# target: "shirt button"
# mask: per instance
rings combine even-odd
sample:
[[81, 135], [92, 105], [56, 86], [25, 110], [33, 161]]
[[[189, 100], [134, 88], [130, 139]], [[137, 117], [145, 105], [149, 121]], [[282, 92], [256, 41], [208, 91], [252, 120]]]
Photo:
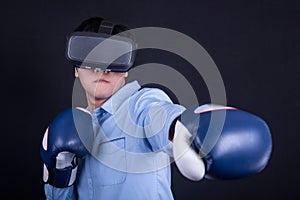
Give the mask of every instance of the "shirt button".
[[88, 184], [92, 184], [92, 182], [91, 178], [88, 178]]

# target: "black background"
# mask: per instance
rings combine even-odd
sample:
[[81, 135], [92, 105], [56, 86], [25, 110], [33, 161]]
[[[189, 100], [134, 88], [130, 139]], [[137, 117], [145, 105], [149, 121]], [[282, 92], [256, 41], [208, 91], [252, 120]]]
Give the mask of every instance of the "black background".
[[221, 0], [217, 1], [187, 0], [160, 1], [82, 0], [73, 1], [69, 0], [53, 1], [40, 0], [22, 1], [12, 0], [8, 2], [2, 2], [0, 15], [1, 29], [1, 100], [4, 111], [1, 126], [1, 194], [9, 199], [44, 199], [42, 180], [42, 162], [39, 155], [39, 147], [45, 129], [55, 115], [63, 109], [72, 105], [73, 72], [64, 55], [65, 36], [83, 19], [97, 15], [116, 22], [128, 24], [131, 28], [150, 26], [170, 28], [181, 32], [193, 38], [206, 49], [217, 65], [223, 78], [226, 89], [228, 104], [247, 110], [259, 115], [267, 121], [272, 131], [273, 143], [273, 152], [268, 166], [262, 173], [242, 180], [190, 182], [182, 177], [174, 166], [172, 184], [175, 199], [295, 199], [299, 198], [298, 186], [299, 174], [299, 134], [298, 130], [299, 118], [297, 114], [299, 110], [299, 64], [298, 60], [300, 49], [298, 39], [300, 32], [299, 24], [300, 6], [298, 1], [271, 0], [227, 1]]

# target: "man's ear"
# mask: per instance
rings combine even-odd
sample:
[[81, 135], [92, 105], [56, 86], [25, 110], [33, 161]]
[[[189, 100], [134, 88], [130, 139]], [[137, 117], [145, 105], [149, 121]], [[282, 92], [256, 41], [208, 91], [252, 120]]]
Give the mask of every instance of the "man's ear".
[[128, 76], [128, 72], [125, 72], [124, 77], [127, 78]]
[[79, 77], [78, 72], [78, 68], [76, 67], [74, 67], [74, 75], [77, 79], [78, 75]]

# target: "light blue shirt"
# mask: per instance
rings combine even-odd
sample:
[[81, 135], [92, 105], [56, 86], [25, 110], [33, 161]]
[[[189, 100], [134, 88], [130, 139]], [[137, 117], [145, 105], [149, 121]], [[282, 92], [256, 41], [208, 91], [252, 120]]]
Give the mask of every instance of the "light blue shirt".
[[118, 91], [101, 106], [94, 111], [93, 116], [93, 121], [95, 133], [95, 138], [92, 153], [80, 161], [77, 177], [77, 181], [73, 186], [61, 189], [45, 184], [45, 193], [48, 199], [111, 200], [126, 200], [130, 199], [141, 200], [169, 200], [173, 199], [171, 188], [170, 155], [172, 157], [172, 144], [169, 140], [169, 129], [172, 122], [184, 111], [184, 107], [173, 103], [170, 99], [162, 90], [154, 88], [141, 88], [137, 81], [135, 81], [127, 84]]

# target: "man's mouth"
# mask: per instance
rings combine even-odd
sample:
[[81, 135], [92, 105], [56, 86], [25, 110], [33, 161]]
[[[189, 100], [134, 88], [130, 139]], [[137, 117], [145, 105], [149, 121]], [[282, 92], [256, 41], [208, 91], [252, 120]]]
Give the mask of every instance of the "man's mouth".
[[110, 82], [104, 79], [98, 79], [93, 82], [100, 83], [108, 83]]

